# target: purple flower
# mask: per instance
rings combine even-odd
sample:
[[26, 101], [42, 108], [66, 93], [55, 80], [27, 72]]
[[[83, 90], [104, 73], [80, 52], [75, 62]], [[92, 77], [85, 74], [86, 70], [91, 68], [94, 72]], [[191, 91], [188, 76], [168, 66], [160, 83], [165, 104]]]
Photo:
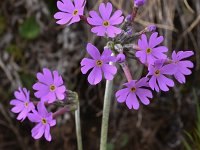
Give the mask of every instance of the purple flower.
[[56, 120], [53, 119], [52, 113], [48, 113], [45, 107], [43, 102], [39, 102], [37, 106], [38, 111], [34, 110], [33, 113], [29, 113], [28, 117], [31, 122], [34, 122], [38, 124], [33, 128], [31, 132], [32, 132], [32, 136], [34, 139], [38, 139], [42, 137], [44, 135], [47, 141], [51, 141], [50, 127], [55, 126], [56, 124]]
[[113, 8], [111, 3], [107, 3], [106, 5], [103, 3], [101, 3], [99, 7], [99, 10], [101, 17], [99, 15], [96, 11], [91, 11], [89, 12], [90, 16], [87, 20], [92, 26], [94, 26], [91, 30], [92, 32], [97, 34], [97, 36], [107, 36], [112, 38], [116, 36], [116, 35], [121, 33], [121, 29], [114, 26], [123, 23], [124, 17], [120, 15], [122, 15], [122, 11], [120, 10], [115, 11], [113, 15], [111, 17], [112, 10]]
[[193, 68], [194, 66], [192, 62], [188, 60], [181, 60], [187, 58], [193, 55], [194, 53], [191, 51], [180, 51], [176, 53], [177, 52], [173, 51], [172, 56], [172, 63], [175, 64], [176, 68], [177, 66], [177, 70], [174, 75], [174, 76], [177, 80], [177, 81], [181, 83], [185, 83], [186, 80], [184, 75], [190, 75], [192, 73], [190, 69], [188, 68]]
[[168, 51], [168, 48], [164, 46], [156, 46], [158, 45], [164, 40], [163, 36], [156, 37], [159, 35], [157, 34], [159, 33], [155, 32], [150, 36], [149, 42], [147, 41], [147, 37], [144, 33], [141, 37], [142, 38], [138, 40], [138, 45], [141, 50], [137, 51], [136, 53], [136, 57], [138, 57], [143, 64], [147, 64], [149, 65], [154, 64], [154, 61], [158, 59], [165, 59], [168, 57], [163, 53]]
[[137, 7], [143, 6], [145, 4], [146, 0], [134, 0], [134, 6]]
[[148, 82], [147, 84], [148, 78], [143, 78], [138, 81], [137, 80], [133, 80], [125, 84], [123, 84], [127, 87], [123, 89], [118, 91], [116, 94], [117, 101], [120, 103], [126, 102], [126, 104], [130, 110], [131, 109], [134, 108], [135, 110], [139, 109], [139, 99], [144, 105], [148, 105], [150, 103], [149, 98], [152, 98], [153, 96], [151, 90], [145, 88], [148, 87]]
[[162, 60], [157, 60], [154, 65], [149, 65], [149, 69], [148, 67], [149, 73], [147, 74], [151, 76], [151, 77], [149, 81], [149, 84], [152, 90], [156, 89], [155, 90], [158, 92], [159, 92], [161, 88], [162, 91], [167, 91], [169, 90], [168, 86], [173, 88], [174, 84], [173, 80], [170, 79], [165, 76], [166, 75], [173, 75], [175, 73], [176, 69], [175, 65], [171, 64], [164, 65], [165, 61], [166, 60], [160, 59]]
[[110, 49], [104, 49], [104, 50], [101, 56], [100, 53], [98, 49], [93, 45], [90, 43], [88, 43], [87, 47], [87, 51], [90, 55], [92, 58], [93, 59], [85, 58], [81, 61], [81, 70], [83, 74], [86, 74], [91, 68], [92, 70], [88, 77], [88, 81], [91, 85], [95, 85], [99, 83], [102, 79], [102, 73], [104, 73], [104, 77], [108, 80], [112, 80], [117, 71], [117, 69], [116, 67], [109, 64], [107, 63], [111, 62], [115, 62], [115, 59], [117, 59], [113, 56], [111, 56], [112, 52]]
[[65, 24], [70, 25], [76, 22], [79, 22], [80, 20], [80, 16], [84, 15], [83, 14], [84, 9], [86, 2], [85, 0], [74, 0], [74, 4], [73, 5], [72, 0], [60, 0], [62, 1], [57, 1], [57, 6], [60, 11], [61, 12], [57, 12], [54, 16], [55, 19], [58, 19], [57, 24], [61, 24], [61, 25]]
[[61, 76], [58, 73], [58, 71], [53, 71], [53, 75], [52, 77], [52, 73], [49, 69], [45, 68], [43, 70], [43, 74], [41, 73], [37, 73], [37, 79], [40, 81], [33, 85], [33, 89], [38, 91], [34, 94], [37, 98], [41, 98], [42, 101], [48, 101], [48, 103], [52, 103], [58, 99], [59, 100], [63, 100], [65, 98], [65, 94], [66, 88], [63, 84], [63, 80]]
[[18, 118], [17, 116], [17, 120], [19, 120], [23, 121], [27, 116], [29, 112], [35, 109], [34, 105], [31, 101], [30, 103], [30, 92], [25, 88], [23, 88], [23, 89], [19, 87], [19, 91], [15, 91], [14, 96], [15, 94], [15, 99], [11, 100], [10, 104], [15, 106], [10, 110], [14, 113], [19, 113]]

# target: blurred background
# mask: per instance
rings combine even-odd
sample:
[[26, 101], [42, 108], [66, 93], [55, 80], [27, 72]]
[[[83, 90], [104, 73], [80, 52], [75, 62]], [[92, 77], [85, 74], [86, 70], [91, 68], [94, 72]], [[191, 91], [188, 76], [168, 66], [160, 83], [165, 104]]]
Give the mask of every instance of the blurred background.
[[[81, 109], [81, 119], [84, 150], [98, 150], [99, 146], [103, 99], [105, 84], [105, 80], [96, 86], [90, 86], [87, 80], [87, 76], [82, 75], [80, 71], [80, 61], [86, 54], [85, 45], [89, 42], [93, 43], [101, 50], [107, 42], [102, 38], [97, 37], [90, 32], [90, 27], [82, 22], [72, 25], [68, 27], [64, 26], [56, 25], [53, 15], [57, 10], [56, 5], [56, 0], [0, 0], [0, 150], [40, 150], [44, 149], [55, 150], [77, 150], [74, 119], [74, 114], [70, 113], [58, 118], [56, 127], [52, 128], [51, 132], [53, 139], [51, 143], [47, 142], [43, 139], [36, 141], [31, 137], [31, 128], [34, 126], [27, 120], [22, 123], [16, 120], [16, 115], [10, 112], [10, 100], [14, 97], [12, 92], [20, 86], [24, 86], [31, 90], [33, 96], [32, 86], [36, 79], [35, 74], [44, 67], [52, 69], [57, 69], [62, 74], [68, 89], [76, 91], [79, 93]], [[174, 50], [194, 50], [195, 54], [191, 59], [196, 65], [191, 76], [187, 77], [187, 83], [183, 85], [178, 84], [167, 93], [154, 93], [154, 97], [149, 106], [141, 106], [140, 111], [130, 110], [123, 104], [118, 104], [113, 94], [112, 106], [110, 114], [108, 146], [108, 150], [200, 150], [200, 111], [198, 103], [200, 94], [200, 22], [200, 0], [147, 0], [147, 4], [139, 10], [135, 23], [134, 30], [139, 31], [143, 29], [150, 24], [157, 24], [159, 34], [165, 37], [164, 45], [169, 48], [169, 54]], [[146, 74], [146, 69], [135, 60], [130, 60], [129, 65], [131, 66], [133, 77], [137, 79]], [[125, 16], [131, 11], [132, 0], [110, 0], [116, 9], [123, 9]], [[126, 80], [120, 68], [119, 72], [114, 81], [114, 91], [116, 92]], [[99, 3], [108, 1], [100, 0], [87, 0], [87, 4], [85, 12], [88, 17], [88, 11], [93, 9], [97, 10]]]

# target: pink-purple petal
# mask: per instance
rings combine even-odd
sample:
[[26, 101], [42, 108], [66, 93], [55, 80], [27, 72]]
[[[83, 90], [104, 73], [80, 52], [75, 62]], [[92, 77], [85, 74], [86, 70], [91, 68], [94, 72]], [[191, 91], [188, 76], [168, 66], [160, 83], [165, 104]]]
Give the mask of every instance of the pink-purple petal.
[[151, 35], [149, 43], [149, 46], [152, 48], [158, 45], [162, 42], [163, 42], [164, 39], [163, 36], [161, 36], [157, 37], [158, 33], [156, 32], [155, 32]]
[[103, 26], [95, 26], [97, 27], [93, 27], [91, 30], [91, 32], [95, 33], [99, 36], [105, 36], [106, 32], [106, 28]]
[[81, 71], [84, 75], [85, 74], [92, 68], [93, 68], [96, 64], [95, 60], [87, 58], [84, 58], [81, 62]]
[[131, 109], [134, 108], [136, 110], [140, 109], [139, 108], [139, 102], [135, 94], [133, 93], [129, 93], [129, 95], [127, 97], [126, 104], [130, 110]]
[[150, 104], [150, 100], [147, 98], [152, 98], [153, 96], [151, 91], [147, 89], [144, 89], [140, 88], [138, 89], [137, 90], [136, 95], [138, 96], [141, 102], [145, 105], [146, 105]]
[[[32, 132], [32, 136], [34, 139], [38, 139], [41, 138], [44, 133], [44, 130], [45, 126], [39, 124], [40, 127], [36, 128], [38, 129], [34, 131], [36, 132]], [[37, 126], [36, 125], [36, 127], [37, 127]], [[33, 127], [33, 129], [34, 129], [34, 128]]]
[[116, 35], [121, 33], [121, 29], [111, 25], [111, 27], [110, 25], [107, 29], [107, 35], [112, 38], [116, 36]]
[[96, 60], [100, 59], [100, 53], [98, 49], [93, 45], [90, 43], [87, 44], [87, 48], [86, 48], [88, 53], [89, 53], [92, 58]]
[[102, 79], [102, 73], [101, 68], [97, 67], [94, 67], [92, 71], [91, 72], [88, 77], [88, 81], [91, 85], [95, 85], [99, 83]]
[[129, 88], [124, 88], [126, 89], [122, 89], [116, 92], [115, 96], [116, 96], [118, 102], [121, 103], [125, 102], [130, 91]]
[[121, 14], [122, 16], [122, 11], [120, 10], [115, 11], [114, 13], [109, 20], [110, 24], [113, 25], [117, 25], [122, 23], [124, 19], [123, 15], [122, 17]]
[[108, 64], [104, 64], [102, 67], [103, 72], [105, 77], [106, 78], [104, 79], [111, 80], [115, 77], [114, 76], [117, 72], [117, 68], [114, 66]]
[[181, 60], [185, 58], [192, 57], [190, 56], [194, 55], [194, 52], [192, 51], [183, 51], [185, 52], [181, 51], [177, 53], [179, 61], [180, 60]]
[[152, 90], [154, 90], [154, 89], [158, 92], [159, 92], [159, 88], [156, 81], [156, 77], [154, 76], [152, 76], [149, 81], [149, 84]]
[[37, 105], [38, 112], [42, 117], [46, 117], [48, 114], [48, 112], [43, 102], [39, 102]]
[[57, 1], [57, 6], [60, 11], [71, 13], [73, 12], [74, 6], [71, 1], [72, 0], [64, 0], [62, 1]]
[[105, 20], [109, 20], [110, 16], [112, 12], [112, 5], [109, 1], [107, 4], [101, 3], [99, 7], [99, 11], [104, 21]]
[[178, 82], [182, 84], [186, 82], [186, 81], [185, 77], [182, 73], [178, 72], [174, 74], [174, 76]]
[[103, 20], [102, 19], [98, 14], [96, 11], [90, 11], [89, 14], [91, 17], [92, 18], [88, 17], [87, 20], [89, 23], [89, 24], [97, 26], [95, 25], [102, 25], [103, 24]]
[[177, 69], [176, 65], [172, 64], [166, 64], [168, 65], [164, 65], [160, 70], [162, 74], [170, 75], [174, 75], [172, 74], [176, 73]]
[[41, 119], [40, 115], [36, 112], [34, 113], [29, 113], [28, 115], [28, 119], [32, 122], [38, 122], [38, 124], [41, 120]]
[[47, 141], [51, 141], [52, 138], [50, 132], [50, 127], [51, 126], [47, 125], [45, 127], [45, 138]]
[[73, 18], [72, 14], [61, 12], [57, 12], [54, 16], [55, 19], [57, 19], [59, 20], [55, 23], [62, 25], [69, 23], [72, 18]]

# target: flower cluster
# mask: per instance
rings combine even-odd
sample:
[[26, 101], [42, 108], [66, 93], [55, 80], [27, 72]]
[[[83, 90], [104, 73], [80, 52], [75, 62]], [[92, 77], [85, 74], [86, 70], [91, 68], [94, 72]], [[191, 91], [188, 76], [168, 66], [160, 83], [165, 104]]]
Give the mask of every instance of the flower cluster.
[[102, 2], [99, 6], [99, 14], [95, 11], [90, 11], [89, 14], [90, 16], [86, 18], [83, 14], [86, 1], [84, 0], [74, 0], [74, 4], [71, 0], [63, 0], [57, 2], [57, 6], [60, 11], [61, 12], [57, 12], [54, 16], [54, 18], [58, 20], [56, 24], [64, 24], [71, 25], [72, 23], [79, 22], [81, 19], [85, 21], [93, 28], [90, 30], [98, 36], [105, 36], [113, 38], [117, 35], [121, 33], [121, 28], [115, 27], [123, 22], [124, 18], [122, 15], [122, 11], [120, 10], [116, 10], [112, 15], [113, 8], [112, 4], [108, 2], [107, 4], [103, 3]]
[[[91, 70], [88, 76], [88, 81], [91, 85], [95, 85], [101, 82], [103, 75], [106, 80], [113, 80], [115, 75], [117, 74], [117, 69], [116, 64], [120, 64], [124, 72], [128, 82], [124, 84], [126, 87], [116, 92], [116, 98], [119, 103], [125, 102], [129, 109], [139, 109], [140, 100], [144, 105], [148, 105], [153, 97], [152, 91], [155, 90], [156, 92], [163, 91], [168, 91], [170, 87], [174, 87], [174, 80], [170, 77], [174, 76], [179, 83], [185, 83], [185, 76], [191, 74], [191, 68], [193, 68], [193, 64], [190, 60], [184, 60], [193, 55], [193, 51], [183, 51], [173, 52], [171, 58], [168, 57], [168, 48], [162, 44], [164, 37], [159, 35], [156, 31], [156, 25], [150, 25], [142, 31], [133, 34], [133, 22], [139, 8], [145, 4], [146, 0], [134, 0], [133, 12], [124, 19], [121, 9], [113, 12], [113, 5], [109, 2], [100, 4], [98, 12], [93, 10], [89, 12], [89, 17], [84, 16], [83, 12], [86, 2], [83, 0], [74, 0], [74, 5], [72, 0], [63, 0], [57, 2], [58, 9], [63, 12], [56, 13], [54, 17], [60, 20], [56, 23], [61, 24], [69, 24], [80, 21], [80, 18], [91, 26], [91, 32], [99, 36], [112, 38], [107, 44], [105, 48], [99, 51], [95, 46], [88, 42], [86, 49], [91, 58], [84, 58], [81, 62], [81, 73], [86, 74]], [[145, 77], [138, 80], [133, 80], [128, 66], [126, 62], [128, 57], [126, 59], [127, 53], [127, 42], [129, 45], [133, 44], [134, 39], [139, 38], [136, 46], [128, 47], [131, 52], [135, 55], [134, 58], [147, 67], [148, 73]], [[42, 92], [38, 91], [35, 97], [45, 99], [49, 102], [53, 102], [54, 100], [47, 97], [43, 97], [43, 94], [46, 94], [44, 85]], [[48, 81], [49, 82], [44, 82], [48, 85], [53, 83]], [[39, 90], [35, 84], [34, 89]], [[62, 98], [62, 96], [58, 94], [56, 96]], [[146, 33], [151, 33], [150, 36]]]
[[[11, 100], [10, 103], [14, 107], [10, 110], [14, 113], [18, 114], [17, 120], [19, 120], [23, 121], [27, 118], [32, 122], [36, 123], [36, 125], [31, 131], [33, 139], [37, 139], [42, 138], [43, 134], [47, 141], [51, 141], [50, 127], [54, 126], [56, 125], [56, 121], [52, 112], [48, 112], [46, 106], [56, 101], [63, 100], [66, 96], [66, 88], [63, 84], [63, 80], [61, 76], [58, 73], [58, 71], [53, 71], [53, 74], [49, 69], [45, 68], [44, 68], [42, 73], [37, 73], [37, 76], [38, 82], [33, 85], [33, 89], [37, 91], [34, 93], [35, 97], [40, 99], [40, 101], [34, 101], [36, 102], [31, 101], [30, 96], [30, 91], [29, 91], [25, 88], [19, 88], [19, 90], [14, 92], [15, 99]], [[37, 107], [34, 106], [36, 105]]]
[[[152, 98], [152, 94], [151, 90], [155, 90], [156, 92], [163, 91], [169, 91], [169, 87], [174, 87], [174, 81], [168, 76], [174, 76], [176, 80], [180, 83], [185, 83], [185, 76], [192, 73], [190, 69], [194, 67], [193, 63], [188, 60], [182, 60], [189, 57], [195, 54], [191, 51], [181, 51], [177, 52], [173, 51], [171, 59], [167, 57], [166, 53], [169, 49], [167, 47], [158, 45], [164, 40], [163, 36], [158, 36], [158, 32], [153, 32], [148, 40], [146, 35], [144, 34], [141, 35], [141, 39], [138, 40], [138, 49], [136, 53], [136, 56], [142, 64], [144, 64], [148, 69], [148, 73], [145, 78], [143, 78], [137, 81], [133, 80], [125, 84], [126, 88], [119, 90], [116, 94], [117, 101], [120, 103], [125, 102], [129, 109], [139, 109], [139, 104], [138, 99], [145, 105], [149, 105], [149, 99], [147, 98]], [[141, 93], [141, 88], [143, 90]]]

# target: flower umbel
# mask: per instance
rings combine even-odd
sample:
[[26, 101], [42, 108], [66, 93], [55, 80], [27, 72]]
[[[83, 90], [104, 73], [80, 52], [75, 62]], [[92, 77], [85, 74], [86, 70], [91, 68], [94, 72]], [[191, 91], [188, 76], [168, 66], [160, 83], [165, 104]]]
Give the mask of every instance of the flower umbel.
[[116, 35], [121, 33], [121, 29], [114, 26], [121, 24], [123, 22], [124, 18], [122, 15], [122, 11], [120, 10], [115, 11], [113, 15], [111, 17], [111, 15], [113, 8], [111, 3], [106, 3], [108, 4], [101, 3], [99, 7], [99, 11], [101, 16], [95, 11], [90, 11], [90, 17], [87, 18], [87, 21], [93, 26], [94, 26], [91, 30], [92, 32], [97, 34], [97, 36], [107, 36], [112, 38], [116, 36]]
[[193, 68], [194, 66], [194, 65], [191, 61], [187, 60], [182, 60], [189, 57], [195, 54], [193, 53], [195, 52], [189, 51], [180, 51], [176, 53], [177, 52], [173, 51], [172, 56], [172, 63], [176, 66], [177, 70], [174, 74], [174, 76], [177, 80], [180, 83], [184, 83], [186, 82], [185, 75], [190, 75], [192, 73], [190, 69], [188, 68]]
[[104, 77], [108, 80], [112, 80], [117, 71], [117, 68], [114, 66], [107, 64], [110, 62], [115, 62], [116, 58], [113, 56], [111, 56], [112, 52], [110, 49], [104, 49], [104, 50], [101, 56], [100, 53], [98, 49], [93, 45], [90, 43], [88, 43], [87, 47], [87, 51], [90, 55], [92, 58], [93, 59], [85, 58], [81, 61], [81, 70], [83, 74], [86, 74], [91, 68], [92, 70], [88, 77], [88, 82], [93, 85], [95, 85], [99, 83], [102, 79], [102, 73], [104, 73]]
[[163, 53], [168, 51], [168, 48], [164, 46], [157, 46], [164, 40], [163, 36], [156, 37], [159, 35], [157, 34], [159, 33], [155, 32], [150, 36], [150, 38], [148, 42], [147, 37], [144, 33], [141, 37], [142, 38], [138, 40], [138, 45], [141, 50], [140, 50], [136, 52], [136, 57], [138, 57], [143, 64], [149, 64], [147, 65], [154, 64], [155, 60], [160, 59], [165, 59], [168, 57]]
[[57, 6], [60, 11], [61, 12], [57, 12], [54, 16], [55, 19], [58, 19], [57, 24], [61, 24], [61, 25], [65, 24], [70, 25], [76, 22], [79, 22], [80, 20], [80, 16], [82, 16], [84, 11], [84, 9], [86, 2], [85, 0], [74, 0], [74, 2], [71, 1], [73, 0], [60, 0], [62, 1], [57, 1]]
[[15, 91], [14, 96], [15, 94], [15, 99], [11, 100], [10, 103], [12, 105], [14, 105], [14, 107], [10, 110], [14, 113], [19, 113], [18, 118], [17, 116], [17, 120], [19, 120], [23, 121], [27, 116], [29, 112], [35, 109], [35, 107], [31, 101], [30, 103], [30, 91], [29, 91], [25, 88], [20, 88], [20, 86], [18, 91]]
[[116, 94], [117, 101], [120, 103], [126, 102], [126, 106], [127, 105], [129, 109], [139, 109], [139, 99], [144, 105], [148, 105], [150, 103], [149, 98], [152, 98], [153, 96], [151, 90], [147, 89], [148, 85], [147, 80], [148, 82], [148, 78], [143, 78], [139, 80], [133, 80], [129, 82], [124, 84], [127, 87], [123, 89], [118, 91]]
[[39, 82], [38, 82], [33, 85], [33, 89], [37, 91], [34, 95], [38, 98], [41, 98], [42, 101], [47, 101], [48, 103], [52, 103], [58, 99], [59, 100], [63, 100], [65, 98], [65, 94], [66, 88], [63, 84], [63, 80], [61, 76], [58, 73], [58, 71], [53, 71], [53, 76], [52, 73], [49, 69], [45, 68], [43, 70], [43, 73], [37, 73], [37, 78]]
[[28, 119], [32, 122], [37, 123], [37, 125], [33, 128], [31, 132], [32, 132], [32, 137], [35, 139], [40, 139], [44, 134], [44, 138], [45, 137], [47, 141], [51, 141], [50, 127], [55, 126], [56, 124], [56, 120], [53, 119], [52, 113], [48, 113], [45, 107], [43, 102], [39, 102], [37, 106], [37, 110], [39, 111], [34, 110], [32, 114], [31, 112], [28, 116]]
[[173, 75], [176, 71], [176, 66], [175, 68], [174, 64], [170, 64], [164, 65], [164, 64], [166, 60], [164, 59], [160, 59], [162, 60], [156, 60], [154, 64], [155, 65], [149, 65], [149, 69], [148, 67], [149, 72], [148, 75], [152, 77], [150, 78], [149, 82], [149, 85], [153, 91], [154, 89], [158, 92], [159, 92], [161, 88], [162, 91], [167, 91], [169, 90], [168, 86], [173, 88], [174, 84], [173, 80], [166, 77], [165, 75]]

